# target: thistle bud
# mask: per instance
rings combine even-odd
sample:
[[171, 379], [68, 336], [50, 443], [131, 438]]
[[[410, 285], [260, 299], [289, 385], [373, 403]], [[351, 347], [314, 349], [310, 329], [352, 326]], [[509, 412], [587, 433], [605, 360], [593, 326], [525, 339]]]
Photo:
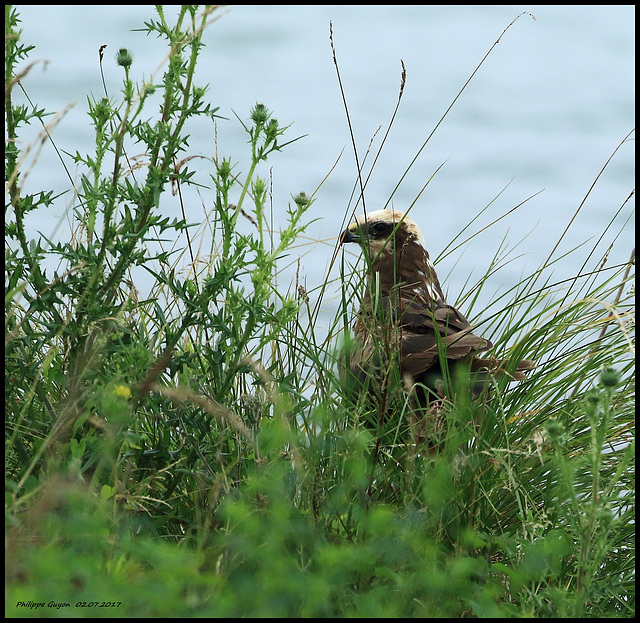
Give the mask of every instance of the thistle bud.
[[119, 66], [121, 66], [127, 70], [130, 68], [133, 62], [133, 54], [129, 50], [125, 48], [121, 48], [116, 55], [116, 61]]
[[255, 107], [250, 111], [250, 117], [253, 122], [258, 125], [263, 125], [267, 122], [270, 117], [271, 113], [265, 105], [260, 103], [256, 103]]
[[615, 387], [619, 384], [620, 380], [620, 376], [618, 372], [613, 368], [608, 367], [603, 369], [600, 375], [600, 382], [602, 386], [609, 388]]

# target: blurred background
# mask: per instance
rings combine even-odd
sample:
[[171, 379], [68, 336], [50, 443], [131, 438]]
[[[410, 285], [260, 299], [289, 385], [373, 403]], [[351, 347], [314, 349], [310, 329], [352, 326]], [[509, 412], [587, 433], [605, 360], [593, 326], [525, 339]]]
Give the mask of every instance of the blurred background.
[[[422, 227], [431, 255], [436, 259], [453, 237], [487, 205], [492, 204], [468, 232], [476, 231], [538, 192], [543, 191], [466, 247], [443, 259], [438, 269], [454, 301], [471, 273], [479, 279], [503, 238], [522, 255], [491, 278], [494, 290], [506, 289], [536, 269], [547, 257], [610, 156], [634, 126], [635, 82], [635, 7], [628, 5], [553, 6], [549, 5], [450, 6], [246, 5], [222, 8], [219, 20], [208, 28], [197, 74], [199, 84], [210, 84], [208, 99], [228, 121], [217, 121], [217, 145], [211, 120], [190, 128], [189, 154], [228, 157], [245, 173], [250, 159], [247, 137], [233, 112], [245, 121], [253, 104], [263, 102], [283, 126], [293, 124], [285, 137], [307, 136], [273, 155], [261, 174], [267, 177], [272, 166], [274, 226], [285, 222], [287, 204], [300, 190], [316, 196], [308, 218], [316, 219], [299, 247], [301, 272], [310, 291], [323, 283], [339, 232], [356, 205], [350, 198], [357, 179], [357, 168], [329, 40], [331, 22], [337, 60], [361, 164], [374, 135], [373, 147], [364, 167], [366, 176], [397, 104], [403, 60], [408, 75], [400, 108], [365, 191], [367, 210], [383, 208], [420, 148], [485, 54], [515, 17], [527, 10], [507, 31], [404, 178], [388, 205], [405, 211], [441, 164], [410, 214]], [[113, 57], [121, 46], [133, 51], [132, 79], [147, 79], [165, 59], [166, 49], [160, 41], [135, 30], [155, 16], [151, 6], [29, 6], [20, 7], [24, 43], [36, 46], [30, 59], [47, 59], [48, 65], [35, 67], [23, 82], [32, 102], [53, 112], [74, 104], [52, 134], [60, 150], [72, 153], [93, 153], [93, 132], [86, 113], [88, 93], [100, 99], [103, 95], [97, 49], [106, 44], [104, 67], [107, 88], [112, 97], [119, 94], [123, 76]], [[610, 162], [560, 247], [565, 251], [601, 234], [634, 188], [634, 145], [628, 140]], [[51, 145], [45, 144], [26, 182], [26, 189], [64, 191], [71, 186]], [[67, 212], [75, 200], [70, 192], [58, 199], [55, 209], [30, 216], [29, 227], [55, 239], [68, 236]], [[199, 223], [213, 206], [213, 192], [187, 195], [187, 218]], [[608, 261], [625, 263], [635, 242], [631, 225], [618, 238]], [[584, 253], [560, 265], [558, 279], [569, 277], [580, 269]], [[602, 243], [603, 251], [633, 212], [631, 201], [617, 218], [617, 225]], [[198, 181], [211, 187], [212, 164], [194, 160]], [[178, 201], [165, 193], [166, 212], [179, 215]], [[26, 144], [38, 134], [36, 126], [22, 137]], [[70, 158], [66, 161], [73, 175], [78, 175]], [[166, 7], [168, 21], [177, 9]]]

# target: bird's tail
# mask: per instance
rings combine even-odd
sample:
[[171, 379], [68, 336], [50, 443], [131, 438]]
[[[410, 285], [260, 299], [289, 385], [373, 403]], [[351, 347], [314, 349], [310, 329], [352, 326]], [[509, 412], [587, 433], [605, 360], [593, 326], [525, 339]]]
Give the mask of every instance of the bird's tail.
[[514, 381], [521, 381], [527, 379], [527, 373], [536, 367], [536, 363], [533, 360], [523, 359], [518, 362], [514, 368], [512, 359], [507, 358], [503, 359], [497, 359], [492, 356], [487, 358], [477, 358], [473, 360], [471, 370], [473, 372], [483, 370], [488, 371], [492, 376], [507, 375]]

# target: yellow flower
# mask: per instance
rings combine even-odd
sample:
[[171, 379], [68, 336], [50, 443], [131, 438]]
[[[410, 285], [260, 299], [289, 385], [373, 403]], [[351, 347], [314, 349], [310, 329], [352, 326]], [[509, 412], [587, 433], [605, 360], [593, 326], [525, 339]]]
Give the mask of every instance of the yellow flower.
[[127, 400], [131, 398], [131, 391], [129, 387], [124, 385], [117, 385], [114, 389], [114, 393], [118, 396], [127, 399]]

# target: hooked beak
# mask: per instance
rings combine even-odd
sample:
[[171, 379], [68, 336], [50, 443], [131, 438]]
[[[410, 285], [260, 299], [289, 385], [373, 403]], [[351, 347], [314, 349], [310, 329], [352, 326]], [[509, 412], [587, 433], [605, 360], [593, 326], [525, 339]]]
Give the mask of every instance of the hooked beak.
[[340, 239], [341, 244], [353, 242], [359, 242], [362, 240], [358, 234], [358, 230], [356, 224], [354, 223], [341, 234]]

